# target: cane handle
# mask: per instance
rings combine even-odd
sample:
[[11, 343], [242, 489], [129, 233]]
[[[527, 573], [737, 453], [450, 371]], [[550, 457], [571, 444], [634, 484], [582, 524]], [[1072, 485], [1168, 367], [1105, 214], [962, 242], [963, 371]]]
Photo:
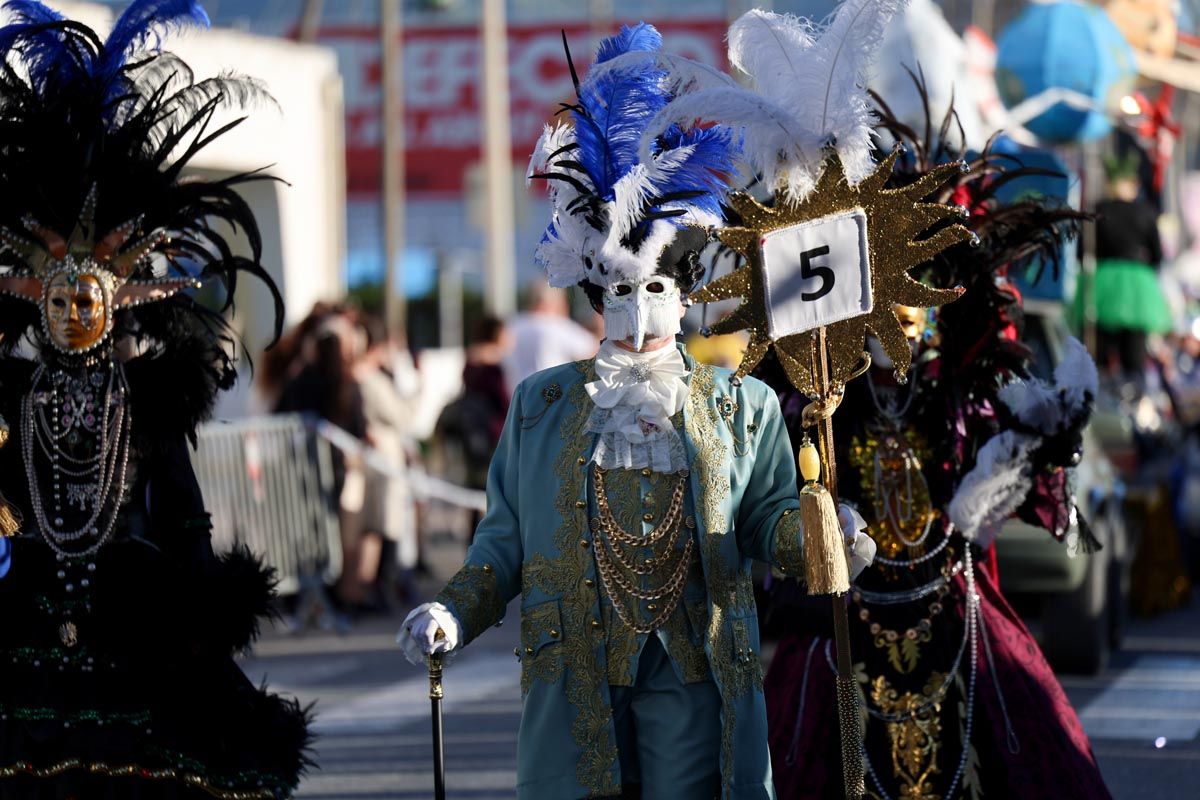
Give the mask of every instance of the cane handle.
[[[429, 676], [429, 699], [434, 700], [440, 700], [445, 696], [442, 683], [443, 669], [443, 652], [433, 652], [428, 655], [427, 661]], [[446, 637], [445, 632], [440, 627], [435, 631], [434, 642], [444, 641]]]

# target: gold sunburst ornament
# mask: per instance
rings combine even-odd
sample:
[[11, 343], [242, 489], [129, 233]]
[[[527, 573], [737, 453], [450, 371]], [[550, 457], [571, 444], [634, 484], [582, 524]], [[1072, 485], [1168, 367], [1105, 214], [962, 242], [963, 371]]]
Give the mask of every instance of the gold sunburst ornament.
[[[773, 346], [793, 385], [810, 398], [823, 394], [813, 363], [821, 327], [828, 347], [830, 386], [836, 390], [855, 375], [861, 364], [867, 329], [877, 337], [902, 381], [911, 363], [911, 350], [894, 310], [895, 304], [924, 308], [941, 305], [956, 299], [962, 291], [930, 288], [913, 279], [908, 272], [953, 245], [975, 238], [962, 224], [948, 224], [930, 233], [935, 226], [964, 213], [961, 207], [924, 202], [963, 168], [957, 162], [938, 166], [905, 187], [886, 188], [900, 150], [892, 152], [868, 177], [852, 187], [836, 154], [830, 154], [813, 190], [796, 203], [780, 192], [777, 206], [768, 208], [746, 194], [733, 195], [729, 202], [744, 224], [719, 230], [720, 240], [746, 258], [746, 265], [707, 284], [691, 296], [694, 301], [709, 302], [742, 297], [740, 307], [705, 331], [714, 335], [746, 330], [751, 340], [735, 375], [740, 378], [749, 373]], [[822, 227], [829, 228], [846, 220], [856, 223], [864, 246], [849, 258], [836, 259], [838, 272], [794, 258], [769, 258], [771, 237], [784, 231], [805, 230], [819, 242]], [[863, 281], [853, 309], [833, 309], [833, 320], [802, 330], [805, 318], [785, 309], [789, 295], [794, 305], [832, 300], [822, 283], [831, 283]], [[829, 257], [828, 246], [807, 251]], [[818, 323], [825, 319], [818, 313], [808, 318]], [[847, 266], [860, 272], [846, 275]]]

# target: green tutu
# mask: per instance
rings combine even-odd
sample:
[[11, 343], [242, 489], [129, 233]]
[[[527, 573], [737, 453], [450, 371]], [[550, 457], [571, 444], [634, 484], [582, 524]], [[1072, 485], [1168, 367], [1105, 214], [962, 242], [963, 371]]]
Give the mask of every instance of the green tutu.
[[[1154, 269], [1146, 264], [1127, 260], [1100, 260], [1097, 265], [1090, 292], [1096, 313], [1095, 319], [1098, 327], [1109, 330], [1127, 329], [1151, 333], [1169, 333], [1174, 327], [1173, 318]], [[1081, 274], [1072, 309], [1072, 320], [1077, 329], [1082, 326], [1084, 298], [1088, 295], [1084, 290], [1093, 276]]]

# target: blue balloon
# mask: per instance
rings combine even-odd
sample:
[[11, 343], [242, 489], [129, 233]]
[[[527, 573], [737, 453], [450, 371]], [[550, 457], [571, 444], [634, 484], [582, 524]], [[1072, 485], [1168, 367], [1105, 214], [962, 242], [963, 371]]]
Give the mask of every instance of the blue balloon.
[[1053, 143], [1079, 142], [1096, 139], [1108, 133], [1112, 125], [1109, 112], [1133, 88], [1136, 72], [1134, 52], [1107, 14], [1098, 7], [1070, 1], [1029, 5], [1001, 34], [998, 41], [996, 80], [1000, 97], [1008, 108], [1051, 89], [1066, 89], [1086, 97], [1094, 107], [1090, 109], [1076, 108], [1060, 102], [1026, 123], [1026, 127], [1041, 139]]

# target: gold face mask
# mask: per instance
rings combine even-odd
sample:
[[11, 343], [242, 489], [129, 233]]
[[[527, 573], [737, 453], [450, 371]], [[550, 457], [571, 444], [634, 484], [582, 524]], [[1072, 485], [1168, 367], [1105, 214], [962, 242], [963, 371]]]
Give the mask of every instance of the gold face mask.
[[55, 346], [62, 350], [70, 352], [82, 352], [92, 349], [104, 339], [109, 329], [110, 302], [104, 286], [99, 277], [92, 274], [61, 271], [52, 277], [46, 287], [43, 310], [47, 334]]
[[898, 304], [894, 306], [895, 313], [905, 336], [910, 342], [920, 341], [928, 326], [927, 309], [906, 306]]

